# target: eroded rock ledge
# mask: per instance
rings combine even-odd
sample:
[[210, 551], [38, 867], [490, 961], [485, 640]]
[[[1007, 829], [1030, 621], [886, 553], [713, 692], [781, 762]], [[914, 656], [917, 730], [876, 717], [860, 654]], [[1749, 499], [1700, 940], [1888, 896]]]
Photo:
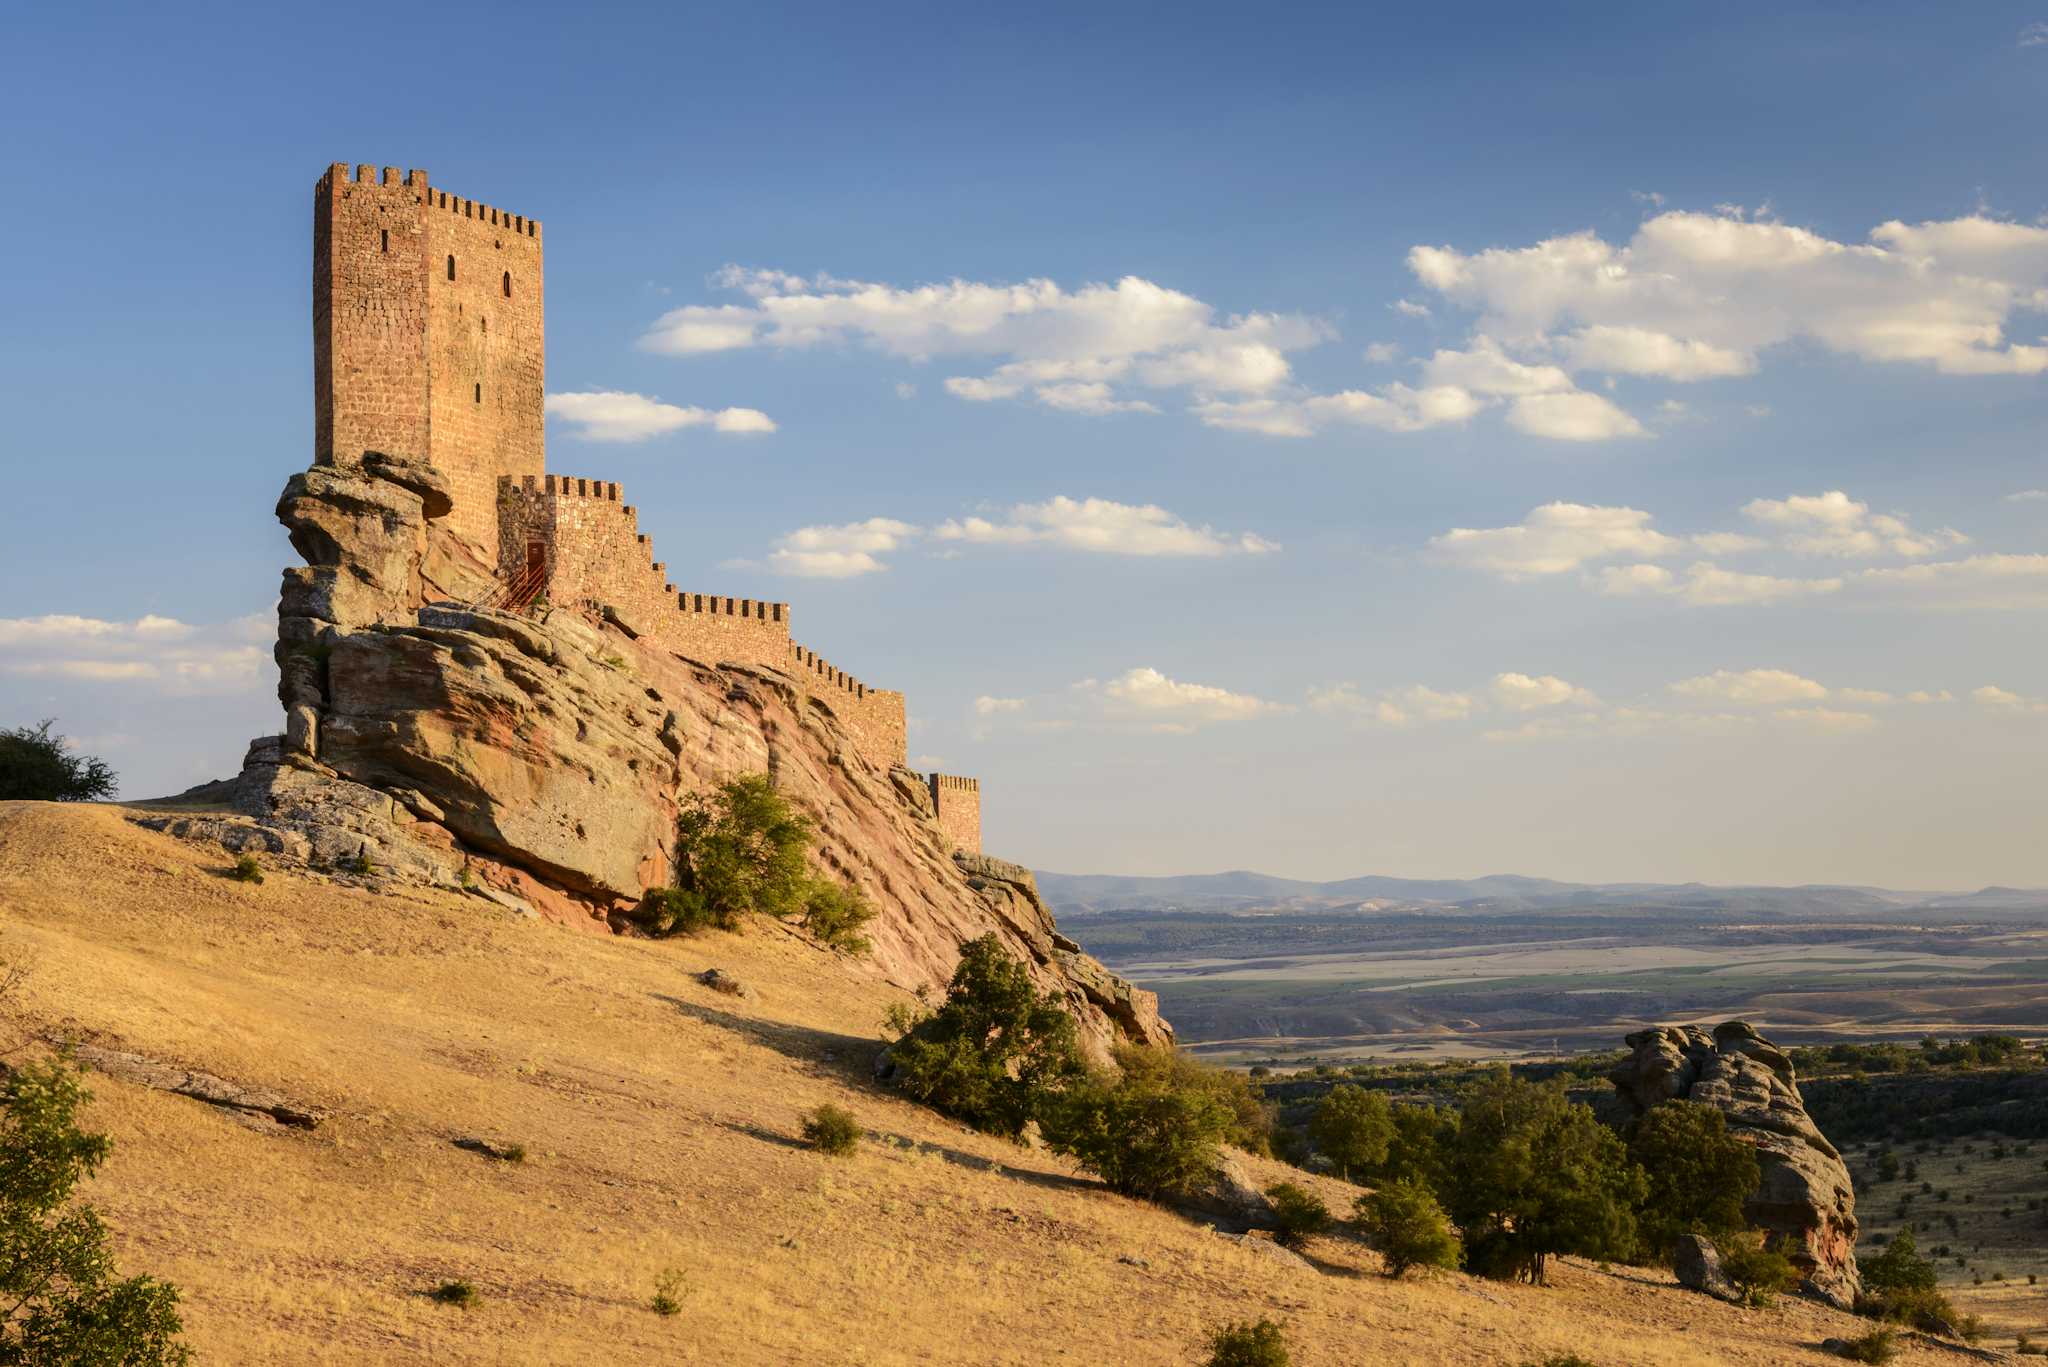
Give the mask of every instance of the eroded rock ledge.
[[763, 772], [816, 823], [818, 865], [860, 886], [879, 909], [863, 967], [908, 988], [943, 988], [966, 941], [993, 930], [1074, 1008], [1091, 1043], [1170, 1041], [1154, 995], [1116, 977], [1057, 931], [1027, 869], [950, 849], [918, 775], [868, 764], [829, 698], [782, 670], [677, 656], [635, 635], [601, 604], [510, 612], [487, 607], [495, 583], [478, 552], [439, 521], [450, 505], [445, 481], [431, 466], [372, 455], [355, 467], [317, 467], [290, 480], [277, 509], [306, 565], [285, 571], [276, 651], [287, 732], [255, 742], [238, 778], [196, 789], [143, 820], [160, 828], [323, 868], [335, 876], [460, 886], [597, 934], [647, 886], [667, 880], [678, 799], [741, 773]]

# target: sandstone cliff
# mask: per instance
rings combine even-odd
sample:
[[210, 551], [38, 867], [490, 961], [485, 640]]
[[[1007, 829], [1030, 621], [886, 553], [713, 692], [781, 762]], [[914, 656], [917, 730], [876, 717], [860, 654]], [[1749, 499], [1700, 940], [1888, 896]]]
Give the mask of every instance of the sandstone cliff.
[[1114, 976], [1057, 931], [1027, 869], [948, 848], [919, 774], [875, 768], [859, 754], [828, 695], [777, 669], [686, 658], [653, 646], [601, 603], [494, 609], [495, 582], [478, 554], [440, 521], [451, 504], [443, 477], [429, 466], [371, 455], [359, 467], [318, 466], [290, 480], [277, 509], [306, 565], [285, 571], [277, 652], [287, 733], [255, 742], [239, 778], [185, 794], [184, 809], [150, 818], [156, 827], [260, 849], [361, 879], [458, 885], [586, 931], [608, 933], [612, 916], [669, 875], [678, 798], [738, 774], [763, 772], [816, 823], [816, 862], [864, 890], [879, 910], [864, 967], [908, 989], [942, 989], [965, 941], [993, 930], [1073, 1007], [1092, 1043], [1170, 1041], [1154, 996]]
[[1763, 1230], [1804, 1274], [1803, 1289], [1843, 1308], [1852, 1303], [1860, 1286], [1854, 1251], [1858, 1228], [1851, 1179], [1840, 1155], [1807, 1115], [1789, 1057], [1743, 1021], [1728, 1021], [1708, 1033], [1698, 1027], [1660, 1027], [1626, 1036], [1633, 1054], [1609, 1075], [1623, 1101], [1635, 1115], [1673, 1098], [1714, 1106], [1725, 1113], [1730, 1131], [1754, 1146], [1761, 1171], [1760, 1186], [1744, 1207], [1749, 1223]]

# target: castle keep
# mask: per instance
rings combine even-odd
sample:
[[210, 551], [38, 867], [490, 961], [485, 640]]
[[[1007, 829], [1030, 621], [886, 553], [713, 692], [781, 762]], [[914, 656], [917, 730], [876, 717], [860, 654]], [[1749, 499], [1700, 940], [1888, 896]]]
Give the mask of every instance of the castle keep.
[[[678, 655], [713, 663], [736, 662], [784, 671], [842, 719], [865, 760], [882, 770], [907, 766], [904, 694], [871, 687], [793, 640], [788, 604], [677, 590], [617, 484], [545, 472], [542, 237], [539, 221], [433, 188], [425, 171], [335, 164], [321, 177], [315, 190], [313, 294], [316, 464], [354, 464], [370, 451], [424, 459], [448, 476], [454, 505], [446, 521], [497, 567], [500, 587], [492, 605], [522, 610], [538, 603], [585, 608]], [[926, 781], [940, 826], [960, 850], [980, 851], [980, 795], [974, 779], [931, 774]]]

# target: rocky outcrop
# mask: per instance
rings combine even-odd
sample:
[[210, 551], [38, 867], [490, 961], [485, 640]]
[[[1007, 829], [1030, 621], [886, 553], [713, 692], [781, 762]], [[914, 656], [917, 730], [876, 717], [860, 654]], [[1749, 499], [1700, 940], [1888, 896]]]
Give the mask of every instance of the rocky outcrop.
[[1681, 1235], [1674, 1250], [1673, 1273], [1681, 1285], [1730, 1303], [1743, 1304], [1746, 1298], [1727, 1276], [1722, 1267], [1718, 1251], [1711, 1241], [1696, 1234]]
[[1848, 1307], [1861, 1287], [1853, 1254], [1858, 1230], [1851, 1179], [1839, 1153], [1807, 1116], [1789, 1057], [1744, 1022], [1730, 1020], [1709, 1033], [1697, 1027], [1661, 1027], [1626, 1036], [1632, 1054], [1608, 1076], [1631, 1113], [1638, 1115], [1666, 1101], [1678, 1099], [1716, 1107], [1726, 1115], [1729, 1131], [1754, 1147], [1761, 1171], [1761, 1184], [1745, 1205], [1745, 1217], [1790, 1258], [1803, 1274], [1802, 1290], [1834, 1305]]
[[277, 509], [307, 565], [285, 573], [277, 650], [287, 734], [256, 743], [239, 778], [193, 791], [145, 820], [159, 827], [352, 875], [461, 886], [599, 934], [649, 886], [668, 881], [679, 800], [738, 774], [763, 773], [813, 820], [820, 868], [861, 888], [878, 909], [864, 966], [907, 988], [943, 989], [965, 943], [992, 930], [1072, 1007], [1096, 1050], [1120, 1038], [1158, 1044], [1172, 1038], [1152, 995], [1123, 982], [1057, 932], [1028, 870], [997, 860], [952, 856], [920, 775], [867, 763], [828, 693], [780, 669], [678, 656], [631, 629], [601, 603], [507, 611], [490, 606], [494, 584], [475, 549], [445, 528], [448, 488], [433, 468], [372, 454], [353, 467], [316, 467], [290, 480]]

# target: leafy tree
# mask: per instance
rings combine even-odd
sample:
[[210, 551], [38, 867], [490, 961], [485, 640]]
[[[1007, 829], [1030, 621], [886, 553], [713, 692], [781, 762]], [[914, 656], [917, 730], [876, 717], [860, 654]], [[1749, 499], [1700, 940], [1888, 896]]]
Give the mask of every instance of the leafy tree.
[[1205, 1367], [1289, 1367], [1291, 1361], [1281, 1323], [1262, 1318], [1255, 1322], [1232, 1322], [1215, 1331], [1208, 1342], [1212, 1352]]
[[674, 887], [650, 889], [629, 918], [646, 933], [662, 936], [694, 932], [711, 927], [733, 930], [748, 912], [783, 917], [805, 911], [816, 887], [806, 859], [812, 835], [811, 823], [774, 790], [766, 775], [746, 775], [729, 780], [714, 790], [690, 795], [678, 814]]
[[1866, 1291], [1881, 1293], [1899, 1291], [1929, 1291], [1937, 1287], [1937, 1272], [1933, 1262], [1919, 1256], [1914, 1231], [1908, 1226], [1886, 1245], [1883, 1252], [1872, 1257], [1858, 1259], [1858, 1269]]
[[1385, 1162], [1379, 1168], [1378, 1175], [1388, 1181], [1411, 1180], [1435, 1189], [1444, 1182], [1445, 1149], [1455, 1138], [1459, 1122], [1458, 1111], [1447, 1107], [1405, 1104], [1393, 1106], [1392, 1118], [1394, 1130]]
[[1239, 1119], [1218, 1090], [1188, 1070], [1159, 1057], [1172, 1051], [1125, 1044], [1116, 1050], [1117, 1074], [1094, 1073], [1073, 1082], [1040, 1109], [1040, 1128], [1051, 1150], [1071, 1157], [1101, 1177], [1115, 1191], [1147, 1199], [1187, 1195], [1207, 1182], [1218, 1166], [1220, 1145], [1235, 1133]]
[[1414, 1267], [1456, 1268], [1460, 1261], [1461, 1243], [1447, 1215], [1428, 1185], [1413, 1179], [1400, 1179], [1385, 1184], [1356, 1201], [1357, 1214], [1383, 1256], [1387, 1277], [1398, 1278]]
[[802, 1122], [802, 1135], [817, 1151], [836, 1156], [847, 1156], [857, 1150], [862, 1131], [857, 1119], [849, 1110], [826, 1102], [807, 1115]]
[[1390, 1103], [1383, 1094], [1348, 1084], [1338, 1084], [1321, 1100], [1308, 1123], [1308, 1134], [1315, 1147], [1348, 1178], [1352, 1171], [1367, 1172], [1386, 1162], [1395, 1131]]
[[1760, 1231], [1742, 1231], [1725, 1235], [1716, 1243], [1722, 1269], [1730, 1281], [1743, 1293], [1747, 1303], [1753, 1306], [1768, 1306], [1776, 1295], [1790, 1289], [1799, 1280], [1796, 1268], [1782, 1251], [1769, 1246]]
[[1629, 1155], [1646, 1173], [1647, 1193], [1641, 1214], [1640, 1245], [1649, 1258], [1665, 1258], [1681, 1234], [1692, 1233], [1720, 1236], [1745, 1228], [1743, 1205], [1760, 1183], [1760, 1171], [1753, 1148], [1728, 1132], [1725, 1113], [1716, 1107], [1673, 1099], [1640, 1116], [1628, 1141]]
[[1023, 965], [1004, 951], [992, 932], [964, 946], [943, 1005], [922, 1019], [906, 1022], [905, 1032], [890, 1048], [893, 1078], [905, 1093], [984, 1131], [1014, 1138], [1045, 1109], [1050, 1094], [1085, 1077], [1073, 1019], [1053, 995], [1036, 992]]
[[105, 1135], [81, 1132], [74, 1117], [89, 1095], [68, 1062], [52, 1061], [21, 1067], [8, 1081], [0, 1127], [0, 1296], [7, 1304], [0, 1316], [0, 1364], [71, 1364], [116, 1367], [158, 1367], [189, 1362], [189, 1350], [175, 1341], [181, 1330], [175, 1287], [147, 1276], [119, 1280], [101, 1221], [90, 1207], [70, 1201], [77, 1183], [98, 1169], [111, 1147]]
[[1478, 1086], [1464, 1110], [1451, 1158], [1447, 1194], [1450, 1213], [1463, 1233], [1469, 1264], [1481, 1274], [1543, 1283], [1547, 1258], [1556, 1253], [1615, 1259], [1629, 1255], [1637, 1241], [1634, 1211], [1646, 1189], [1644, 1174], [1628, 1158], [1620, 1139], [1596, 1119], [1588, 1106], [1568, 1101], [1561, 1087], [1528, 1083], [1501, 1069]]
[[1150, 1080], [1145, 1084], [1156, 1089], [1198, 1091], [1211, 1095], [1233, 1118], [1221, 1142], [1262, 1155], [1269, 1154], [1274, 1112], [1242, 1074], [1206, 1063], [1193, 1055], [1177, 1049], [1127, 1047], [1117, 1054], [1117, 1063], [1125, 1075], [1142, 1074]]
[[113, 797], [118, 787], [115, 773], [103, 760], [72, 754], [67, 738], [50, 734], [55, 719], [46, 719], [35, 726], [0, 731], [0, 800], [91, 801]]
[[862, 930], [876, 915], [875, 909], [857, 887], [824, 878], [812, 879], [804, 900], [803, 926], [827, 946], [848, 954], [864, 954], [871, 945]]
[[1297, 1247], [1310, 1237], [1327, 1232], [1333, 1223], [1332, 1214], [1319, 1196], [1293, 1183], [1281, 1182], [1267, 1188], [1266, 1192], [1274, 1211], [1276, 1241], [1286, 1247]]

